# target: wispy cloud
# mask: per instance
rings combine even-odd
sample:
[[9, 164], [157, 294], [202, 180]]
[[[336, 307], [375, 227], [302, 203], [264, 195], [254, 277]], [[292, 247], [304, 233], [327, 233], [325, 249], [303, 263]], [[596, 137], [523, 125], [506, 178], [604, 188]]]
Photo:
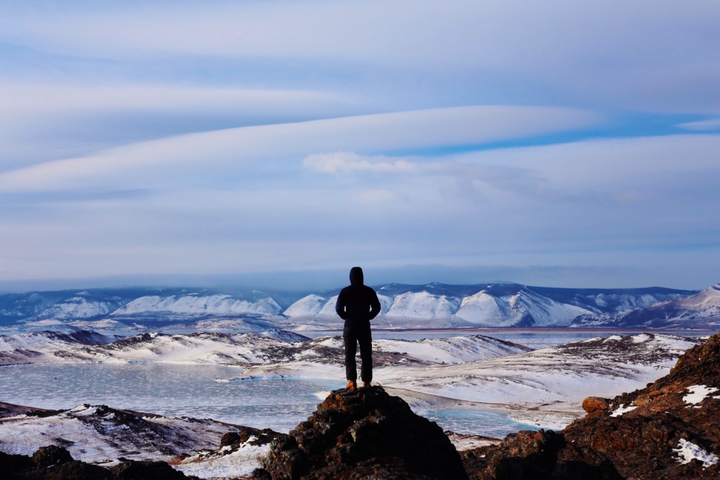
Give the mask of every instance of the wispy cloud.
[[110, 149], [90, 156], [53, 161], [0, 173], [0, 191], [37, 191], [58, 189], [93, 188], [121, 184], [126, 188], [145, 188], [149, 178], [166, 181], [210, 168], [232, 168], [242, 165], [248, 168], [262, 159], [286, 161], [318, 152], [337, 150], [391, 151], [464, 145], [474, 145], [510, 138], [525, 137], [570, 129], [582, 129], [598, 123], [598, 116], [583, 110], [533, 107], [490, 107], [478, 106], [378, 114], [294, 123], [246, 127], [183, 135]]
[[341, 173], [360, 172], [369, 172], [389, 174], [398, 173], [415, 173], [419, 171], [418, 166], [404, 159], [398, 159], [394, 160], [384, 156], [367, 156], [359, 155], [354, 152], [334, 152], [323, 154], [314, 154], [306, 157], [303, 161], [304, 166], [320, 172], [335, 174]]
[[[463, 89], [491, 89], [494, 94], [532, 92], [526, 102], [554, 99], [566, 104], [640, 108], [681, 113], [718, 113], [720, 97], [715, 86], [720, 78], [716, 45], [720, 42], [717, 26], [720, 14], [717, 2], [705, 0], [686, 5], [670, 1], [641, 0], [629, 3], [619, 0], [581, 4], [560, 0], [524, 4], [521, 9], [511, 2], [481, 3], [465, 0], [445, 4], [439, 12], [436, 3], [425, 0], [375, 1], [343, 5], [327, 1], [249, 3], [205, 2], [201, 5], [190, 2], [159, 3], [127, 6], [86, 2], [45, 5], [41, 12], [31, 4], [7, 5], [0, 8], [0, 28], [6, 41], [51, 54], [129, 62], [159, 59], [165, 63], [193, 62], [200, 58], [251, 61], [294, 61], [315, 66], [334, 65], [317, 83], [339, 78], [347, 68], [383, 73], [384, 85], [397, 94], [412, 89], [417, 103], [426, 92], [401, 77], [423, 78], [445, 89], [460, 81]], [[276, 80], [278, 74], [266, 65], [252, 64], [251, 82]], [[483, 91], [477, 91], [474, 101], [499, 102]], [[361, 83], [378, 86], [367, 78]]]

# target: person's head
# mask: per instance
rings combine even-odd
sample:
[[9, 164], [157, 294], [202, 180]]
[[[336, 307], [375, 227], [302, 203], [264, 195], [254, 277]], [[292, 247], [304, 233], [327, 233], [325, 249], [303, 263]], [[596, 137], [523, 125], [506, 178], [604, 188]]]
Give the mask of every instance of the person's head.
[[355, 265], [350, 271], [349, 277], [350, 279], [351, 285], [363, 285], [364, 281], [364, 277], [363, 272], [361, 267]]

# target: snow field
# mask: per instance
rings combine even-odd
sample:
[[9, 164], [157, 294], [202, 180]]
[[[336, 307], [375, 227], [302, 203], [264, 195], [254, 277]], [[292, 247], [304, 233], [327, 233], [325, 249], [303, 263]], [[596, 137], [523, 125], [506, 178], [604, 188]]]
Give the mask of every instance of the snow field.
[[260, 460], [270, 452], [270, 445], [256, 446], [245, 444], [236, 451], [225, 455], [208, 459], [204, 459], [201, 455], [196, 455], [189, 457], [179, 464], [174, 466], [175, 469], [180, 471], [189, 476], [196, 476], [200, 478], [208, 478], [212, 479], [225, 478], [234, 478], [251, 475], [254, 469], [261, 467]]

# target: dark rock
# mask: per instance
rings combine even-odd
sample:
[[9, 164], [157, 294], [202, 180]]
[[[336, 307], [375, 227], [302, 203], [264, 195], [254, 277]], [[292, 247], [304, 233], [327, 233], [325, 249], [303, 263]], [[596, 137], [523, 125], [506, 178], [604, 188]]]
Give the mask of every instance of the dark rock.
[[[682, 479], [720, 478], [720, 464], [695, 460], [682, 464], [677, 450], [681, 439], [691, 442], [709, 453], [720, 456], [720, 335], [715, 335], [705, 343], [688, 350], [677, 362], [670, 374], [640, 390], [623, 394], [607, 402], [607, 407], [602, 409], [602, 402], [588, 399], [582, 404], [589, 415], [574, 422], [561, 432], [521, 432], [508, 436], [500, 445], [483, 447], [462, 454], [470, 478], [489, 479], [608, 479], [623, 478]], [[714, 394], [708, 395], [696, 405], [687, 402], [689, 387], [699, 385], [719, 389]]]
[[51, 416], [57, 414], [60, 410], [52, 410], [18, 405], [0, 402], [0, 419], [13, 416], [22, 415], [42, 417]]
[[41, 447], [36, 451], [32, 457], [33, 462], [39, 467], [45, 467], [45, 468], [62, 464], [73, 460], [69, 452], [64, 448], [53, 445], [48, 445], [50, 446]]
[[230, 451], [235, 451], [243, 445], [248, 444], [256, 446], [265, 445], [270, 443], [275, 439], [285, 436], [270, 429], [257, 429], [255, 428], [242, 426], [235, 432], [229, 432], [223, 435], [220, 446], [221, 449], [228, 446], [233, 450]]
[[70, 455], [64, 448], [51, 445], [39, 448], [32, 457], [20, 455], [11, 455], [0, 452], [0, 477], [4, 480], [37, 479], [58, 480], [143, 480], [147, 479], [160, 480], [178, 480], [188, 478], [181, 472], [175, 470], [165, 462], [147, 462], [127, 461], [109, 469], [75, 460]]
[[0, 452], [0, 472], [3, 472], [3, 475], [13, 475], [14, 473], [35, 468], [36, 466], [30, 457], [22, 455], [17, 455], [7, 454], [3, 452]]
[[104, 468], [73, 460], [69, 453], [63, 448], [50, 445], [39, 449], [32, 457], [21, 455], [11, 455], [0, 452], [0, 476], [3, 480], [36, 479], [70, 480], [75, 479], [100, 480], [109, 480], [113, 478], [111, 473]]
[[179, 480], [188, 478], [183, 473], [176, 470], [166, 463], [161, 461], [149, 462], [128, 461], [121, 464], [110, 469], [113, 474], [114, 478], [121, 480], [143, 480], [147, 479], [160, 480]]
[[380, 386], [355, 390], [336, 390], [329, 395], [314, 414], [288, 434], [273, 441], [269, 455], [263, 460], [263, 468], [254, 471], [254, 478], [293, 479], [347, 479], [362, 478], [395, 479], [462, 479], [466, 477], [460, 456], [441, 428], [437, 424], [415, 414], [402, 399], [388, 395]]

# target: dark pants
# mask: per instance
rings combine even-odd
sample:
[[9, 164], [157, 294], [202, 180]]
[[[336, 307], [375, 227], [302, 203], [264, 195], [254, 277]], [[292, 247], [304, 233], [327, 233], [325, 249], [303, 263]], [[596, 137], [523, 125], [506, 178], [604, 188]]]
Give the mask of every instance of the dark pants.
[[343, 334], [345, 349], [345, 356], [346, 376], [347, 380], [357, 380], [356, 356], [357, 346], [359, 343], [361, 358], [361, 377], [363, 382], [371, 383], [372, 379], [372, 363], [371, 340], [370, 321], [353, 321], [349, 320], [345, 322]]

